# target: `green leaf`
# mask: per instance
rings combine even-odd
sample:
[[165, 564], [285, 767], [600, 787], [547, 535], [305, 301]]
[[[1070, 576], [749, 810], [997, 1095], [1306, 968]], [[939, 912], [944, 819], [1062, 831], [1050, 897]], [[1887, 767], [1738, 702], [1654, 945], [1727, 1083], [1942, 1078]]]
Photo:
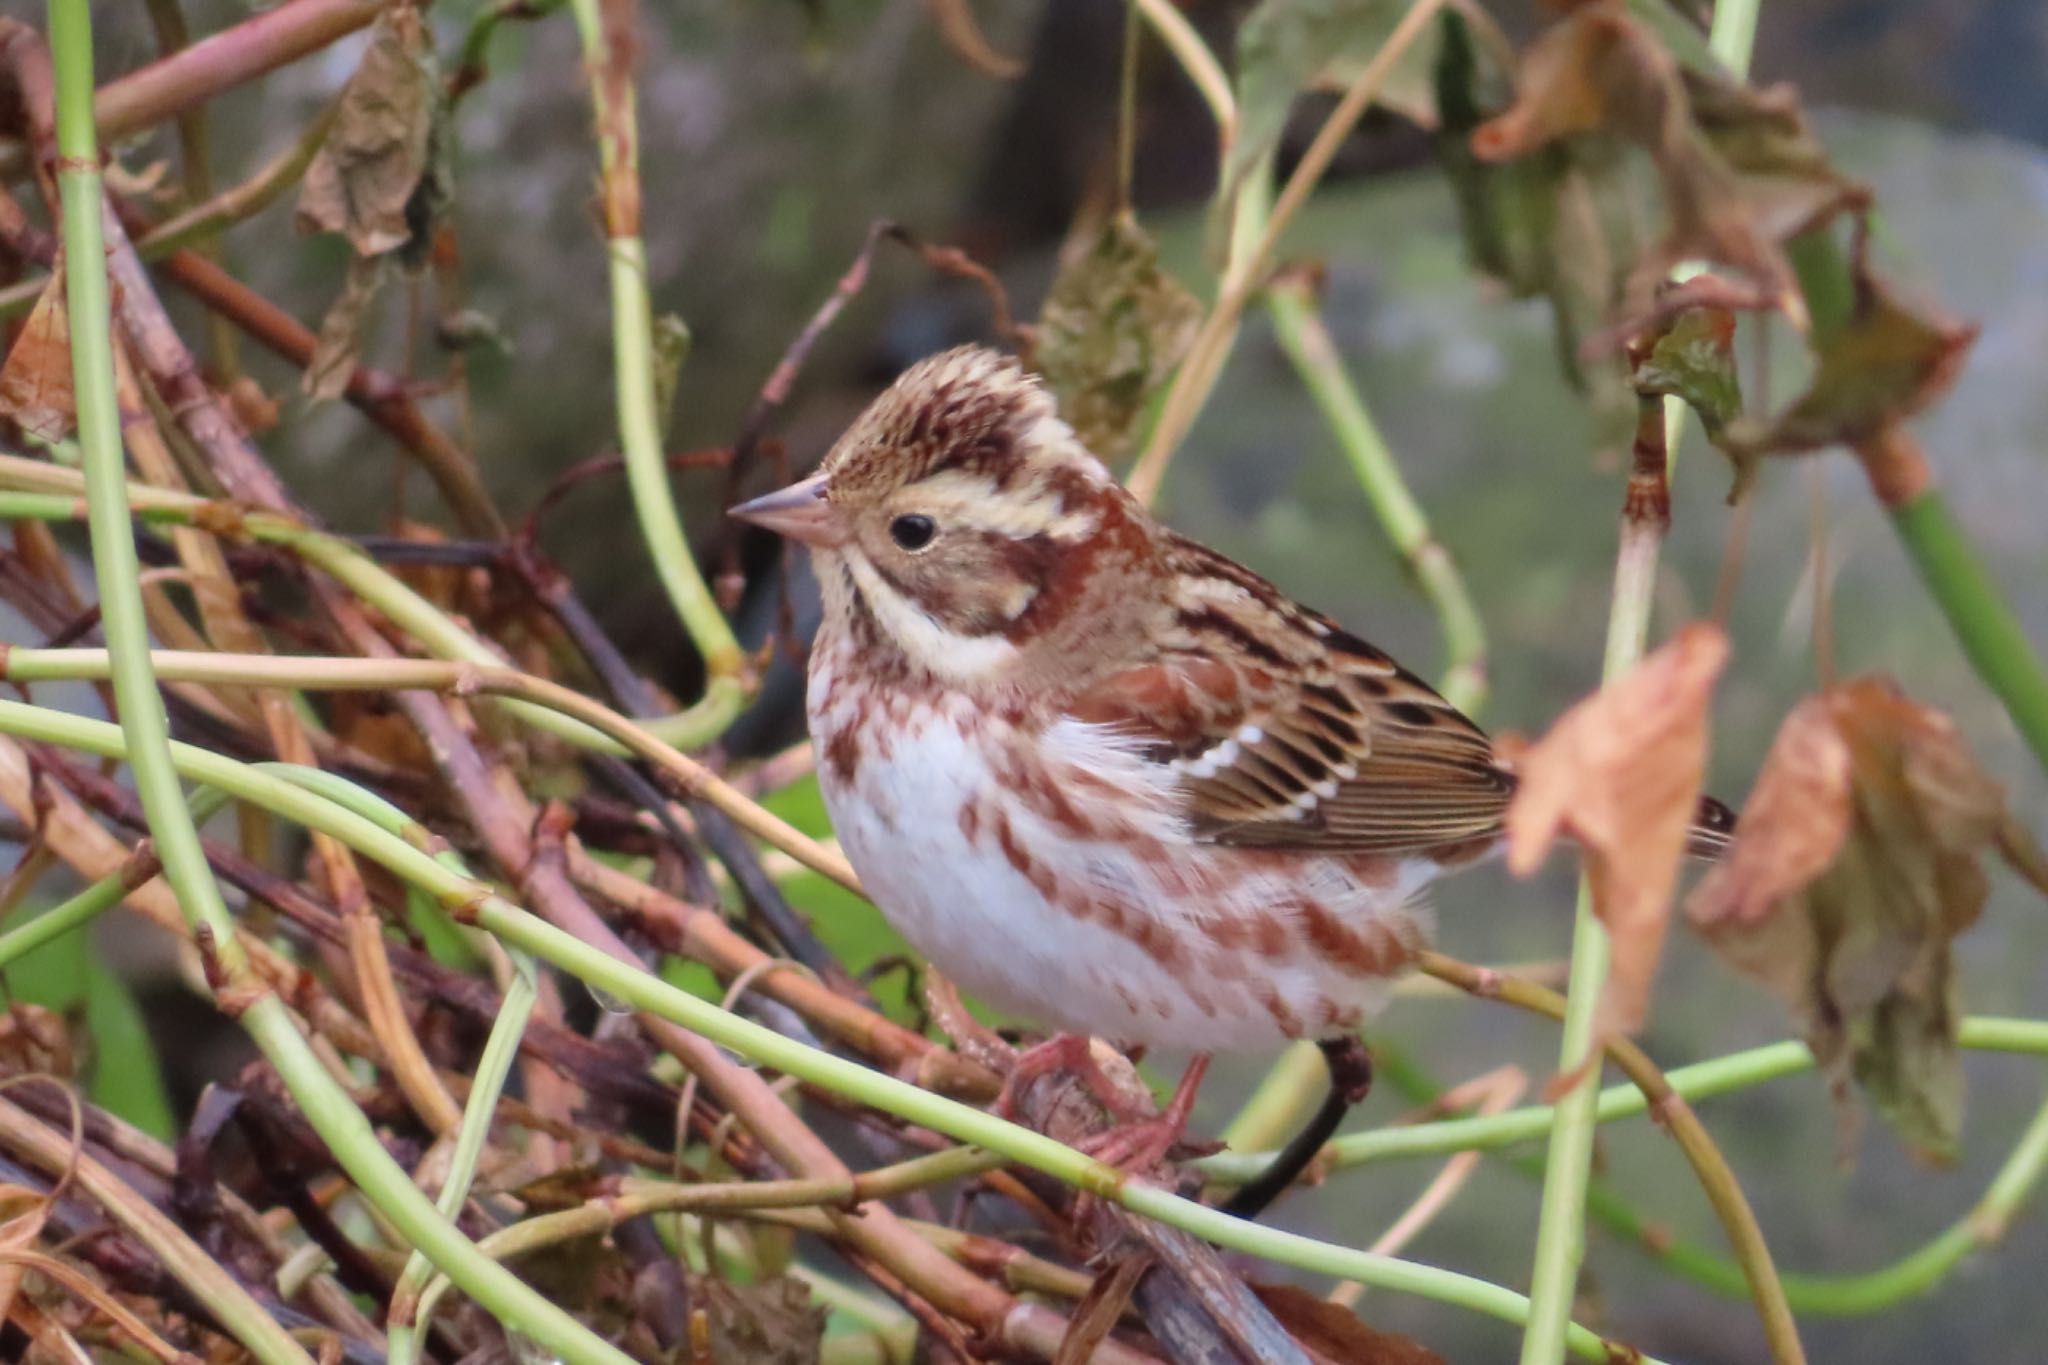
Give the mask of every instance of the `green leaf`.
[[1145, 406], [1183, 356], [1203, 313], [1197, 300], [1159, 265], [1157, 245], [1130, 219], [1119, 215], [1085, 250], [1061, 266], [1038, 323], [1035, 362], [1059, 401], [1060, 412], [1087, 447], [1102, 459], [1113, 460], [1127, 449]]
[[1698, 414], [1709, 439], [1719, 442], [1727, 425], [1741, 414], [1741, 394], [1733, 355], [1734, 315], [1723, 308], [1691, 308], [1679, 315], [1635, 367], [1634, 382], [1639, 393], [1679, 397]]
[[11, 964], [4, 979], [10, 997], [75, 1017], [82, 1012], [85, 1026], [73, 1036], [90, 1042], [90, 1054], [83, 1067], [86, 1093], [91, 1102], [167, 1142], [177, 1131], [160, 1064], [150, 1033], [128, 983], [102, 963], [88, 932], [77, 932], [55, 939]]
[[[1222, 187], [1226, 199], [1242, 176], [1279, 145], [1295, 97], [1307, 90], [1343, 91], [1356, 81], [1410, 8], [1405, 0], [1264, 0], [1243, 22], [1238, 34], [1238, 135], [1223, 172]], [[1432, 129], [1437, 123], [1434, 76], [1441, 39], [1435, 31], [1412, 44], [1397, 60], [1382, 85], [1376, 102]]]

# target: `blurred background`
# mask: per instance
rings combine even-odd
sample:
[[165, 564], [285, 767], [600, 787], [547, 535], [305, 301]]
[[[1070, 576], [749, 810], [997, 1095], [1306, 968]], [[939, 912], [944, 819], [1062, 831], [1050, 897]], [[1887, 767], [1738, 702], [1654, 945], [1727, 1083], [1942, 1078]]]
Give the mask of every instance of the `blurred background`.
[[[1023, 64], [1007, 82], [971, 69], [941, 41], [921, 0], [648, 6], [640, 64], [646, 216], [656, 308], [686, 319], [695, 343], [679, 382], [673, 449], [727, 446], [775, 361], [883, 217], [968, 250], [1000, 272], [1022, 317], [1034, 314], [1064, 234], [1111, 174], [1123, 10], [1103, 0], [977, 6], [989, 43]], [[1327, 266], [1326, 315], [1386, 437], [1483, 611], [1490, 645], [1489, 727], [1535, 733], [1597, 680], [1625, 446], [1561, 376], [1546, 305], [1508, 300], [1468, 268], [1450, 197], [1421, 133], [1374, 115], [1283, 247]], [[2038, 642], [2048, 642], [2048, 384], [2048, 10], [2030, 0], [1767, 0], [1754, 74], [1798, 84], [1838, 165], [1877, 188], [1881, 258], [1913, 292], [1984, 328], [1960, 383], [1918, 427], [1954, 505]], [[486, 81], [458, 107], [455, 213], [468, 302], [505, 340], [470, 351], [476, 443], [490, 490], [515, 521], [568, 466], [613, 448], [608, 329], [588, 115], [573, 32], [562, 17], [501, 28]], [[1165, 519], [1250, 565], [1430, 676], [1442, 663], [1438, 631], [1255, 309], [1222, 383], [1173, 468], [1162, 502]], [[1867, 1271], [1907, 1254], [1968, 1210], [2042, 1098], [2038, 1065], [1973, 1056], [1965, 1148], [1953, 1169], [1917, 1166], [1883, 1126], [1867, 1123], [1845, 1165], [1822, 1083], [1797, 1077], [1701, 1107], [1757, 1207], [1783, 1271]], [[1883, 670], [1956, 718], [2031, 830], [2048, 835], [2048, 786], [1967, 666], [1848, 460], [1821, 463], [1836, 649], [1843, 674]], [[1716, 700], [1712, 786], [1739, 801], [1787, 707], [1813, 686], [1811, 500], [1803, 466], [1764, 471], [1731, 625], [1737, 653]], [[814, 355], [771, 431], [800, 471], [892, 373], [930, 350], [991, 335], [982, 294], [885, 248], [868, 286]], [[1814, 1360], [2021, 1362], [2041, 1359], [2035, 1283], [2048, 1259], [2048, 1221], [2034, 1216], [1923, 1298], [1878, 1317], [1805, 1323]], [[297, 492], [344, 531], [383, 530], [398, 509], [432, 519], [431, 488], [416, 474], [401, 488], [395, 449], [343, 406], [306, 410], [293, 371], [250, 349], [249, 370], [283, 405], [266, 447]], [[543, 542], [649, 670], [687, 694], [695, 666], [634, 539], [622, 482], [582, 484], [548, 520]], [[1637, 1246], [1595, 1227], [1587, 1280], [1591, 1318], [1664, 1358], [1706, 1365], [1762, 1358], [1752, 1312], [1664, 1269]], [[1213, 286], [1202, 237], [1215, 145], [1203, 106], [1163, 59], [1141, 81], [1136, 200], [1178, 274], [1206, 299]], [[1778, 1005], [1675, 937], [1645, 1047], [1667, 1068], [1788, 1035]], [[1567, 946], [1573, 877], [1563, 862], [1526, 885], [1485, 869], [1436, 892], [1443, 946], [1472, 961], [1558, 958]], [[1551, 1026], [1466, 1000], [1400, 1002], [1370, 1037], [1448, 1082], [1510, 1062], [1542, 1079], [1556, 1060]], [[1537, 1183], [1494, 1159], [1409, 1253], [1510, 1285], [1525, 1284]], [[1969, 1012], [2048, 1014], [2048, 915], [2002, 875], [1983, 921], [1960, 947]], [[1660, 582], [1658, 633], [1708, 610], [1729, 524], [1726, 465], [1694, 435], [1678, 459], [1675, 523]], [[212, 152], [225, 180], [280, 150], [350, 75], [359, 46], [347, 43], [214, 106]], [[1674, 1145], [1640, 1119], [1604, 1130], [1601, 1175], [1642, 1214], [1680, 1240], [1719, 1248], [1716, 1227]], [[289, 198], [224, 242], [231, 268], [312, 324], [339, 290], [345, 248], [330, 238], [285, 252]], [[738, 614], [751, 643], [772, 629], [782, 560], [766, 540], [733, 540], [723, 472], [681, 474], [677, 492], [704, 562], [747, 572]], [[1408, 1203], [1432, 1171], [1393, 1164], [1353, 1171], [1279, 1208], [1280, 1221], [1362, 1246]], [[1430, 1303], [1372, 1294], [1361, 1311], [1463, 1363], [1512, 1358], [1509, 1330]], [[732, 743], [762, 753], [801, 734], [794, 670], [783, 667]], [[139, 6], [101, 6], [103, 74], [140, 66], [156, 51]], [[871, 916], [820, 897], [822, 934], [859, 963], [890, 949]], [[1211, 1082], [1199, 1126], [1220, 1126], [1260, 1072], [1243, 1063]], [[401, 369], [409, 322], [393, 291], [368, 357]], [[235, 1059], [226, 1046], [180, 1049], [179, 1096]], [[1245, 5], [1195, 3], [1190, 13], [1221, 47]], [[195, 1028], [169, 989], [147, 996], [154, 1030]], [[211, 0], [187, 7], [195, 33], [233, 22], [241, 8]], [[173, 154], [166, 132], [123, 155], [131, 169]], [[1353, 1123], [1390, 1120], [1402, 1103], [1386, 1090]], [[1500, 6], [1512, 31], [1533, 32], [1541, 16]]]

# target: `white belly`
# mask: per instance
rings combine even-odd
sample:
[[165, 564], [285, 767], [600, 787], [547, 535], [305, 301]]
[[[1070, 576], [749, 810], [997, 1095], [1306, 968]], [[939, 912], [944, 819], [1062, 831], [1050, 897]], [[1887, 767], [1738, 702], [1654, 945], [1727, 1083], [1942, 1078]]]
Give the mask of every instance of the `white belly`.
[[[1004, 788], [1016, 736], [953, 695], [882, 718], [832, 690], [829, 668], [814, 660], [810, 705], [822, 789], [842, 846], [875, 903], [913, 946], [960, 986], [997, 1008], [1060, 1030], [1093, 1034], [1118, 1042], [1200, 1051], [1265, 1051], [1297, 1036], [1323, 1036], [1353, 1027], [1383, 1003], [1389, 979], [1330, 961], [1302, 931], [1272, 929], [1259, 951], [1216, 928], [1247, 916], [1286, 917], [1306, 893], [1361, 938], [1412, 952], [1427, 932], [1411, 897], [1438, 870], [1432, 863], [1404, 863], [1391, 878], [1365, 886], [1337, 860], [1294, 858], [1276, 878], [1270, 857], [1190, 842], [1171, 813], [1169, 775], [1138, 759], [1100, 728], [1063, 720], [1037, 740], [1030, 753], [1055, 769], [1074, 764], [1115, 781], [1061, 787], [1074, 798], [1127, 785], [1110, 825], [1128, 814], [1136, 838], [1082, 838]], [[856, 729], [835, 763], [833, 739], [850, 725]]]

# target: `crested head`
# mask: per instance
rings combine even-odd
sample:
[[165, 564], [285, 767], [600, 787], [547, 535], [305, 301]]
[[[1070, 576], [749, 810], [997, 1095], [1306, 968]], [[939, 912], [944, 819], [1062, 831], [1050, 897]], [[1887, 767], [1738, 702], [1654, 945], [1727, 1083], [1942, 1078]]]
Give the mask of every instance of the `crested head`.
[[1070, 645], [1073, 619], [1099, 617], [1105, 575], [1136, 573], [1150, 556], [1156, 530], [1058, 414], [1051, 398], [1016, 361], [984, 347], [964, 347], [928, 358], [910, 368], [855, 421], [811, 479], [734, 511], [811, 544], [825, 598], [828, 628], [862, 632], [866, 647], [895, 650], [909, 664], [953, 684], [1008, 682], [1044, 659], [1056, 640]]

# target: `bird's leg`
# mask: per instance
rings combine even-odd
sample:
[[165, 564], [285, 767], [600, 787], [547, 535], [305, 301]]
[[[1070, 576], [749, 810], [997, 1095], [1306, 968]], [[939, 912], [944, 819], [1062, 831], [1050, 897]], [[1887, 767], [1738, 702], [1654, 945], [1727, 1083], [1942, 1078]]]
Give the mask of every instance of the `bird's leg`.
[[1161, 1163], [1183, 1138], [1195, 1098], [1210, 1062], [1209, 1054], [1198, 1054], [1190, 1061], [1165, 1109], [1158, 1114], [1127, 1121], [1080, 1144], [1080, 1150], [1102, 1162], [1131, 1171], [1146, 1170]]
[[1330, 1074], [1331, 1088], [1319, 1110], [1264, 1171], [1241, 1188], [1221, 1206], [1224, 1211], [1246, 1219], [1255, 1219], [1303, 1173], [1335, 1132], [1351, 1109], [1369, 1094], [1373, 1074], [1370, 1055], [1357, 1035], [1348, 1034], [1318, 1042]]
[[1073, 1072], [1110, 1115], [1123, 1123], [1143, 1117], [1134, 1109], [1132, 1099], [1123, 1093], [1106, 1074], [1093, 1055], [1090, 1039], [1086, 1035], [1062, 1033], [1017, 1053], [993, 1110], [1001, 1118], [1016, 1119], [1019, 1101], [1024, 1089], [1032, 1082], [1061, 1069]]

